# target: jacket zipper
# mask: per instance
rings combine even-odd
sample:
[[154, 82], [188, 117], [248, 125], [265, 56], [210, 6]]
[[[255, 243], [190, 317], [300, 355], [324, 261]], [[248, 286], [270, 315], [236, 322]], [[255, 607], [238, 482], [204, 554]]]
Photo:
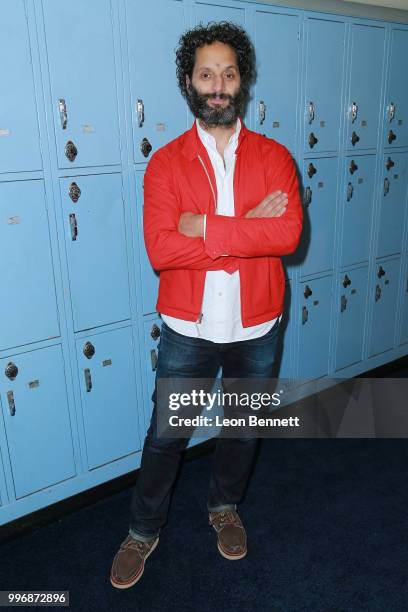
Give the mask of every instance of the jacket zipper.
[[215, 193], [209, 174], [205, 165], [200, 155], [198, 155], [198, 158], [201, 163], [203, 167], [209, 182], [214, 201], [215, 210], [215, 214], [218, 214], [218, 210], [217, 199]]

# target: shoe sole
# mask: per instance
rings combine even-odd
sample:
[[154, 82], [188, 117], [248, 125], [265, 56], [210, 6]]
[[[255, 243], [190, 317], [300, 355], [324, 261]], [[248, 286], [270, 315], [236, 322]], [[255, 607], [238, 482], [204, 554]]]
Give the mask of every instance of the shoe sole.
[[237, 560], [241, 559], [245, 557], [247, 553], [247, 549], [242, 553], [233, 555], [226, 553], [221, 547], [219, 543], [218, 544], [218, 549], [221, 555], [225, 558], [229, 560]]
[[155, 549], [157, 546], [160, 538], [157, 538], [152, 547], [146, 556], [141, 571], [136, 577], [125, 583], [119, 583], [114, 580], [111, 574], [110, 579], [111, 584], [116, 588], [121, 589], [126, 589], [131, 587], [138, 582], [144, 573], [145, 563], [146, 560]]

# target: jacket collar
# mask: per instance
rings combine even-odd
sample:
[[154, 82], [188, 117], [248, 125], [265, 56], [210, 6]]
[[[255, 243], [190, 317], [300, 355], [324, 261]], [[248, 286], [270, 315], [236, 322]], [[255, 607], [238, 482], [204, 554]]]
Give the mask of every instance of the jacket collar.
[[[199, 155], [205, 148], [199, 136], [195, 120], [192, 127], [183, 134], [181, 138], [181, 149], [185, 157], [191, 161]], [[236, 150], [237, 155], [242, 142], [246, 137], [248, 130], [240, 117], [241, 123], [241, 128], [238, 139], [238, 144]]]

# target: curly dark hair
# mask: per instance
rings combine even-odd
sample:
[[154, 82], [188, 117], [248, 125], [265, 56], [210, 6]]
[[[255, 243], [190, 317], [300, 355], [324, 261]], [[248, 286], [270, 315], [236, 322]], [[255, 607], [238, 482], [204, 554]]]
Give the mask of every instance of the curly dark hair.
[[236, 52], [241, 81], [241, 85], [245, 98], [249, 93], [249, 89], [256, 76], [255, 59], [255, 50], [246, 32], [241, 26], [225, 21], [219, 22], [211, 22], [206, 26], [200, 24], [194, 28], [186, 32], [180, 37], [179, 46], [176, 50], [176, 71], [179, 87], [183, 96], [186, 97], [186, 74], [191, 79], [195, 61], [195, 53], [197, 48], [216, 42], [221, 42], [230, 46]]

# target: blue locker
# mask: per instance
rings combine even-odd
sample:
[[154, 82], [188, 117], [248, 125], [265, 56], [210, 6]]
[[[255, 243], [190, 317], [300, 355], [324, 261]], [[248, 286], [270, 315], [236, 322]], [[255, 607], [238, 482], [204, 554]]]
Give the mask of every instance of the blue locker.
[[65, 240], [68, 264], [71, 299], [75, 331], [87, 329], [130, 318], [130, 303], [126, 239], [121, 174], [102, 174], [59, 179], [65, 228]]
[[214, 3], [196, 2], [194, 6], [195, 24], [202, 23], [205, 25], [211, 21], [230, 21], [241, 26], [245, 26], [245, 8], [235, 6], [231, 3]]
[[0, 384], [1, 400], [15, 495], [17, 499], [75, 476], [76, 470], [73, 451], [72, 426], [68, 409], [67, 394], [62, 353], [60, 345], [55, 345], [0, 360], [1, 373]]
[[6, 0], [2, 5], [0, 25], [0, 56], [2, 60], [2, 88], [0, 110], [0, 173], [21, 171], [38, 170], [42, 168], [42, 162], [40, 149], [36, 102], [27, 24], [23, 0]]
[[376, 156], [355, 156], [345, 158], [345, 176], [342, 203], [342, 232], [340, 265], [343, 267], [368, 260], [372, 223], [372, 215]]
[[109, 0], [89, 0], [85, 3], [81, 0], [71, 0], [67, 3], [56, 2], [52, 0], [43, 0], [44, 18], [53, 110], [53, 117], [57, 149], [58, 164], [60, 168], [120, 164], [119, 131], [113, 35], [111, 17], [111, 5]]
[[351, 28], [351, 52], [350, 81], [348, 94], [347, 123], [347, 149], [352, 150], [376, 148], [379, 127], [381, 95], [385, 45], [385, 28], [358, 23], [352, 23]]
[[144, 411], [145, 425], [144, 430], [146, 431], [150, 420], [153, 407], [151, 399], [154, 389], [158, 355], [158, 347], [160, 342], [160, 338], [162, 321], [160, 317], [143, 320], [143, 340], [141, 361], [142, 365], [142, 370], [141, 374], [144, 393], [144, 404], [143, 402]]
[[339, 135], [343, 73], [345, 32], [345, 26], [344, 21], [306, 17], [305, 23], [306, 35], [306, 47], [304, 60], [305, 80], [304, 103], [305, 133], [304, 152], [336, 151], [339, 149]]
[[332, 276], [328, 276], [299, 283], [299, 298], [298, 302], [300, 306], [299, 319], [299, 358], [298, 375], [300, 379], [315, 379], [327, 375], [328, 371], [329, 346], [331, 311]]
[[408, 145], [408, 72], [406, 68], [406, 62], [408, 55], [408, 29], [391, 28], [391, 45], [389, 65], [389, 73], [386, 97], [386, 106], [384, 114], [385, 119], [384, 124], [386, 147], [399, 147]]
[[0, 258], [0, 274], [2, 281], [4, 299], [3, 304], [4, 310], [0, 320], [0, 350], [55, 337], [60, 335], [48, 221], [43, 180], [21, 180], [0, 183], [0, 207], [2, 218], [0, 229], [0, 243], [2, 247], [2, 254]]
[[144, 200], [143, 193], [143, 171], [135, 171], [135, 177], [137, 196], [137, 204], [138, 226], [140, 228], [136, 242], [139, 251], [140, 265], [140, 287], [142, 302], [142, 315], [155, 313], [158, 293], [159, 279], [159, 273], [153, 269], [148, 258], [144, 242], [142, 227], [143, 227], [143, 204]]
[[373, 312], [370, 339], [370, 346], [369, 355], [372, 356], [383, 352], [390, 349], [394, 346], [395, 337], [397, 302], [399, 277], [401, 260], [399, 258], [376, 263], [375, 269], [375, 281], [372, 288], [370, 298], [373, 304]]
[[124, 327], [76, 339], [76, 346], [81, 396], [83, 424], [85, 435], [88, 468], [92, 469], [135, 452], [141, 448], [140, 435], [141, 420], [139, 416], [134, 367], [134, 349], [131, 327]]
[[336, 349], [335, 370], [339, 370], [353, 364], [361, 361], [363, 357], [363, 344], [365, 324], [365, 318], [367, 310], [368, 267], [351, 270], [348, 270], [338, 275], [338, 285], [341, 289], [336, 307], [338, 320]]
[[382, 173], [382, 179], [380, 201], [380, 211], [377, 253], [377, 257], [381, 257], [401, 252], [404, 221], [407, 203], [408, 175], [408, 153], [401, 153], [390, 151], [389, 154], [385, 154], [383, 158]]
[[285, 291], [284, 310], [280, 325], [281, 326], [280, 337], [280, 351], [278, 355], [280, 359], [280, 368], [276, 375], [283, 379], [282, 384], [289, 384], [289, 379], [293, 377], [293, 366], [291, 346], [295, 325], [295, 317], [291, 317], [290, 310], [290, 306], [292, 298], [292, 289], [290, 283], [286, 283]]
[[297, 256], [302, 258], [301, 275], [316, 274], [333, 268], [333, 261], [334, 226], [336, 207], [338, 162], [338, 158], [322, 158], [305, 160], [303, 164], [304, 207], [304, 217], [303, 228], [300, 245], [297, 251]]
[[[187, 106], [177, 86], [174, 49], [180, 36], [186, 28], [183, 3], [179, 0], [159, 0], [141, 5], [133, 0], [126, 0], [126, 18], [129, 46], [131, 102], [132, 108], [133, 148], [135, 162], [146, 162], [153, 152], [182, 133], [187, 129]], [[154, 81], [152, 79], [152, 72], [161, 76]], [[156, 34], [152, 35], [152, 23]]]
[[256, 48], [257, 66], [257, 78], [254, 90], [255, 114], [255, 130], [283, 144], [294, 154], [296, 147], [296, 134], [298, 99], [299, 57], [299, 16], [295, 14], [286, 14], [261, 10], [256, 10], [255, 15], [255, 26], [254, 43]]

